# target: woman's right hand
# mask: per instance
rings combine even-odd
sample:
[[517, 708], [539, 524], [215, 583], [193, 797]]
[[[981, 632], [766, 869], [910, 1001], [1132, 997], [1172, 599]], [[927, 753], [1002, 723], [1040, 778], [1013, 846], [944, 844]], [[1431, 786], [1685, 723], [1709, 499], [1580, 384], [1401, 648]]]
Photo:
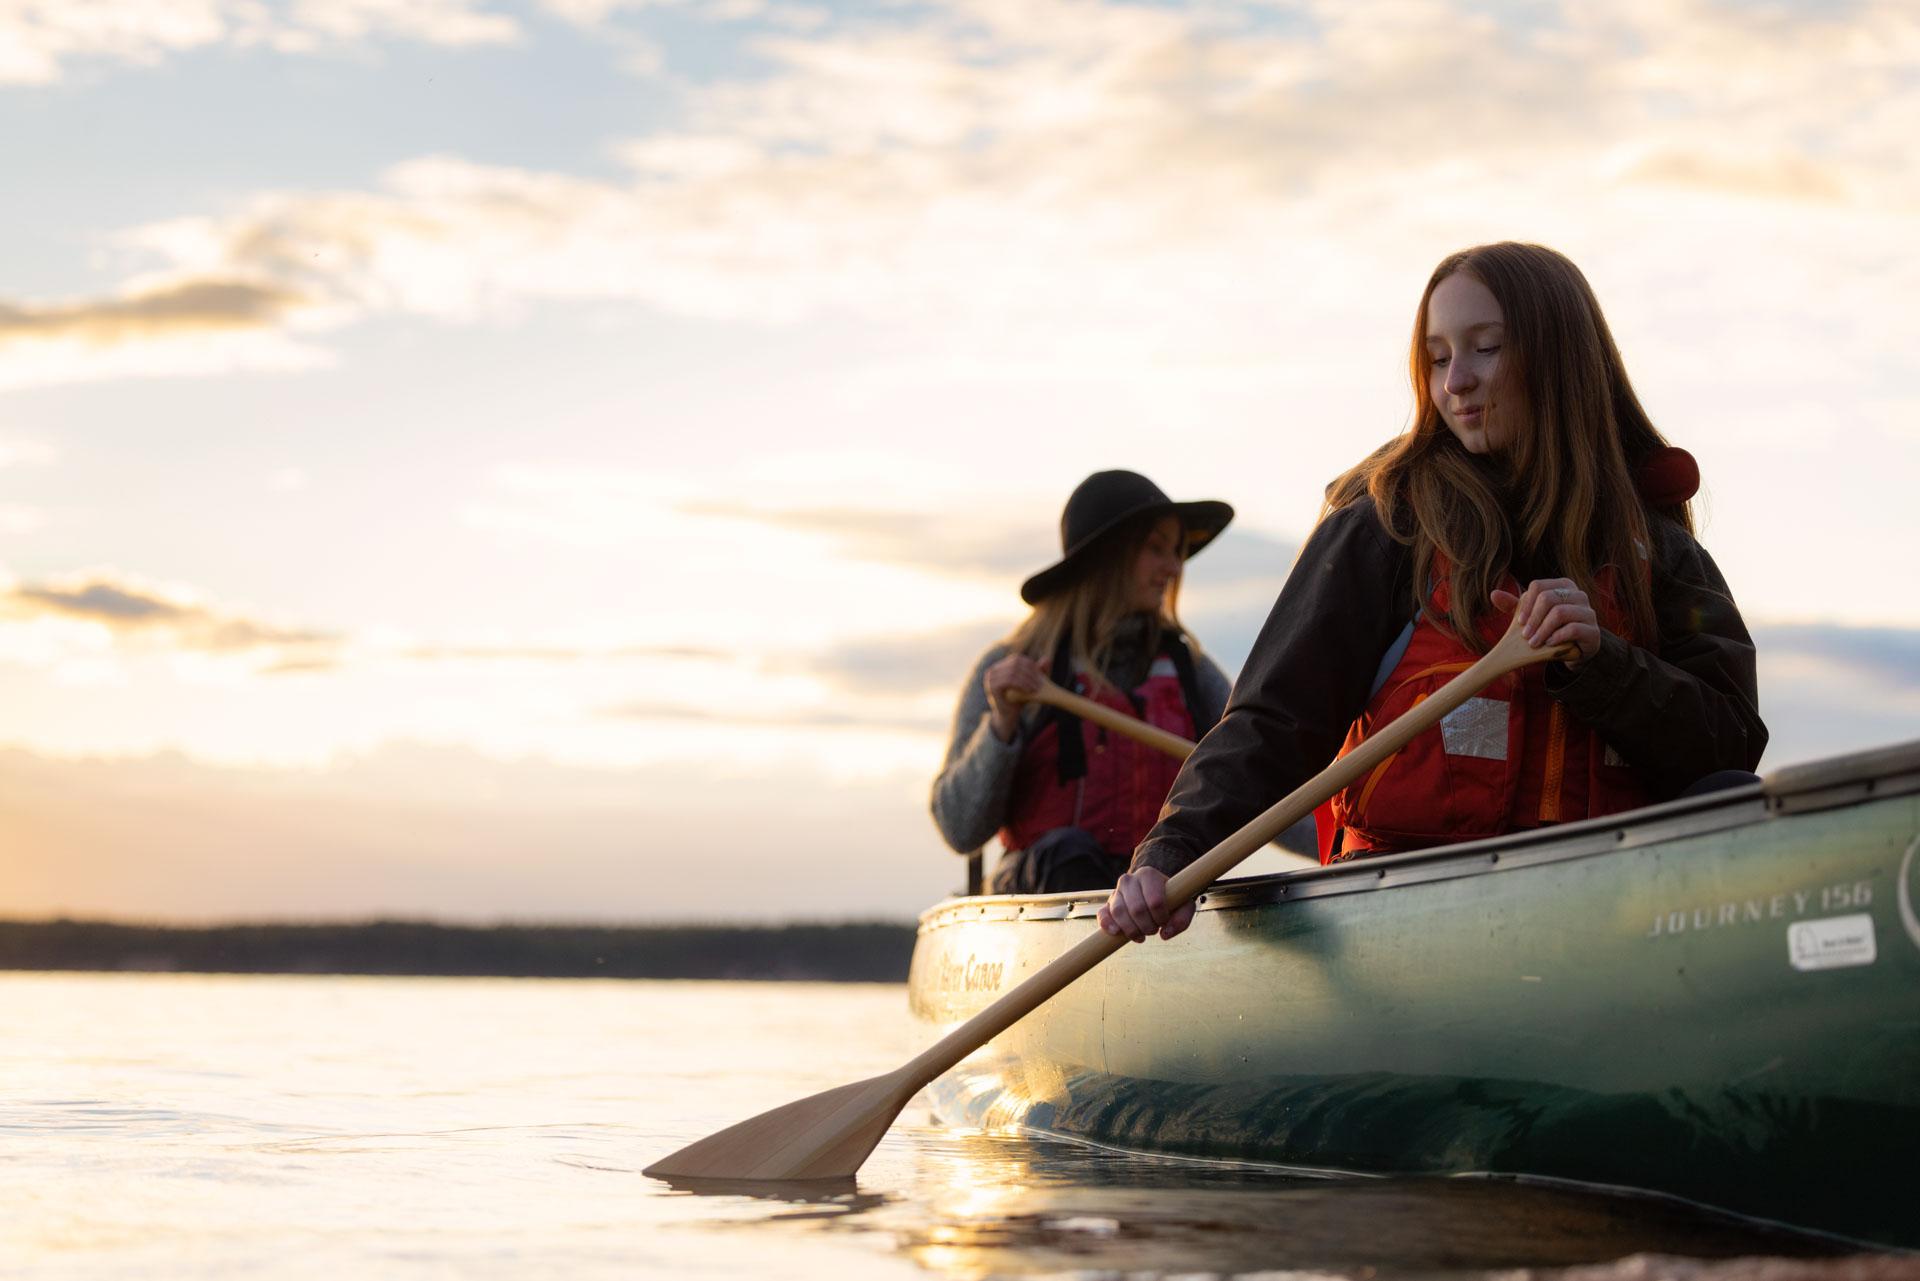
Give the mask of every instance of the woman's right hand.
[[1147, 936], [1156, 933], [1163, 939], [1171, 939], [1186, 929], [1193, 919], [1196, 905], [1191, 901], [1170, 912], [1165, 902], [1168, 877], [1156, 868], [1144, 866], [1121, 875], [1107, 903], [1098, 914], [1099, 927], [1110, 935], [1127, 937], [1134, 942], [1143, 942]]
[[1021, 705], [1007, 697], [1009, 691], [1017, 690], [1029, 695], [1038, 693], [1047, 678], [1037, 663], [1028, 655], [1015, 653], [1005, 656], [985, 670], [983, 683], [990, 706], [990, 719], [993, 732], [1001, 742], [1011, 742], [1017, 731]]

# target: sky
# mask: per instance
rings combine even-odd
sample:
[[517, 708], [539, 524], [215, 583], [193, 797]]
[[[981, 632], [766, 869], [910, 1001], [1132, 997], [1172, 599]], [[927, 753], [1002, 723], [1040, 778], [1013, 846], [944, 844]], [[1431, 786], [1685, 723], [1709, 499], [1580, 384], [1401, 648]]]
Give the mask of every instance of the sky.
[[1407, 424], [1409, 327], [1426, 274], [1451, 250], [1504, 238], [1551, 244], [1588, 274], [1653, 419], [1702, 465], [1701, 533], [1755, 632], [1770, 745], [1762, 770], [1920, 737], [1919, 471], [1920, 227], [1920, 11], [1909, 0], [1513, 2], [1509, 0], [870, 0], [0, 0], [0, 914], [187, 921], [427, 916], [480, 922], [910, 918], [963, 880], [926, 814], [959, 684], [980, 648], [1019, 620], [1018, 581], [1057, 557], [1059, 505], [1089, 471], [1131, 466], [1179, 498], [1226, 498], [1238, 519], [1188, 570], [1182, 613], [1201, 644], [1236, 672], [1316, 516], [1325, 483]]

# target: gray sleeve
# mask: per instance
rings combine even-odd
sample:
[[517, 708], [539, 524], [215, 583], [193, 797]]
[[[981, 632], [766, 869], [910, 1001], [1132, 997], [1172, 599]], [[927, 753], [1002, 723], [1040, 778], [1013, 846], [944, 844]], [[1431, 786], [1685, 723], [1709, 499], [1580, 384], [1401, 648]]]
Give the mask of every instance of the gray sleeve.
[[1015, 772], [1026, 739], [1025, 721], [1011, 743], [1002, 743], [990, 729], [990, 708], [983, 683], [984, 671], [1008, 653], [1004, 646], [994, 645], [978, 660], [963, 686], [955, 713], [944, 766], [931, 788], [931, 812], [943, 838], [957, 852], [968, 853], [980, 847], [1003, 825]]

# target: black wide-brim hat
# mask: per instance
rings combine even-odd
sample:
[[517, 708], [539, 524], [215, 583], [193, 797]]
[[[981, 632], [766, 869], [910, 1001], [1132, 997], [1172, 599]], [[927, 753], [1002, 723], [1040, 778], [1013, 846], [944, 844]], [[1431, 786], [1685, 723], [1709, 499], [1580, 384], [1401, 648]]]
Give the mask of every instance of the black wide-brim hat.
[[1074, 489], [1061, 513], [1062, 556], [1060, 560], [1028, 578], [1021, 586], [1021, 598], [1031, 606], [1069, 584], [1083, 566], [1085, 554], [1109, 534], [1139, 517], [1170, 513], [1178, 518], [1184, 530], [1184, 558], [1190, 558], [1215, 538], [1230, 522], [1235, 512], [1229, 504], [1215, 500], [1175, 502], [1147, 477], [1128, 470], [1107, 470], [1090, 475]]

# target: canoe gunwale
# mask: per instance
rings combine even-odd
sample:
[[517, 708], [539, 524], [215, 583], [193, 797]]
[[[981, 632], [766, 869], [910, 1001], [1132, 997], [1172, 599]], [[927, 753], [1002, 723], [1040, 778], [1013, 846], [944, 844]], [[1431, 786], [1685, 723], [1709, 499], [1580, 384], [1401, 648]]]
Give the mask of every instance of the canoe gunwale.
[[[1196, 899], [1197, 910], [1238, 909], [1270, 903], [1370, 891], [1509, 870], [1636, 849], [1801, 814], [1920, 791], [1920, 740], [1773, 771], [1758, 783], [1665, 802], [1630, 812], [1423, 850], [1221, 881]], [[1015, 920], [1037, 921], [1094, 917], [1106, 900], [1103, 892], [1076, 891], [1049, 895], [995, 895], [949, 899], [933, 905], [918, 918], [921, 932], [964, 923]]]

